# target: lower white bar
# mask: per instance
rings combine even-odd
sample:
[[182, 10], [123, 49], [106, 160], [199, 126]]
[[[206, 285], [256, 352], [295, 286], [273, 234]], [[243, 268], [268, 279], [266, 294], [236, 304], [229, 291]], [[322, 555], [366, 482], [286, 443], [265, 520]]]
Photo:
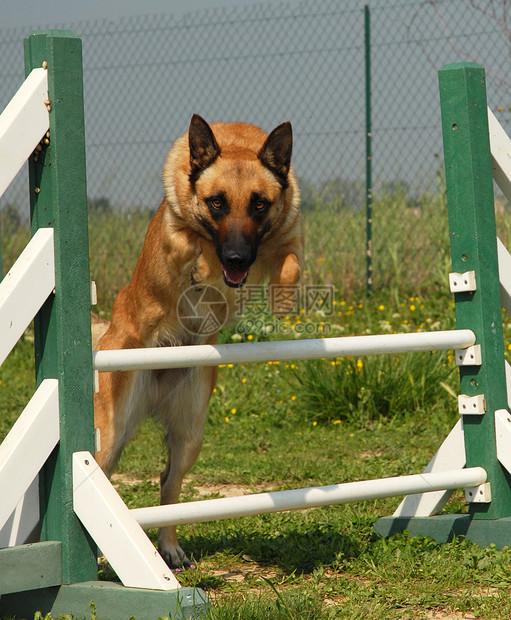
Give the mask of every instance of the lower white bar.
[[97, 351], [93, 352], [93, 365], [97, 371], [109, 371], [178, 368], [204, 366], [232, 363], [259, 362], [293, 359], [315, 359], [325, 357], [335, 357], [387, 353], [398, 353], [455, 349], [461, 349], [475, 344], [475, 334], [470, 330], [443, 331], [314, 339], [307, 339], [296, 341], [278, 341], [214, 345], [202, 345]]
[[143, 529], [199, 522], [306, 508], [368, 500], [440, 490], [463, 488], [467, 486], [475, 486], [486, 482], [487, 474], [483, 468], [475, 467], [466, 469], [354, 482], [328, 486], [308, 488], [192, 502], [135, 509], [129, 511]]

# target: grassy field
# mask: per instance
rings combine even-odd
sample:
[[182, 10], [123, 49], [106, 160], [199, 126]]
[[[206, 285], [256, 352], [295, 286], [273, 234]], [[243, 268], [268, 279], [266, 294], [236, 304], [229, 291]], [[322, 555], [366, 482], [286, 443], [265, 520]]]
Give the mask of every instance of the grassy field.
[[[415, 473], [423, 469], [457, 419], [458, 374], [450, 353], [433, 352], [429, 354], [238, 365], [220, 367], [218, 384], [211, 402], [203, 450], [184, 484], [182, 501]], [[385, 541], [372, 533], [377, 518], [391, 514], [400, 502], [398, 498], [185, 526], [179, 529], [181, 544], [197, 565], [196, 570], [177, 574], [181, 584], [203, 587], [212, 601], [211, 620], [368, 618], [372, 619], [511, 619], [511, 549], [480, 548], [461, 538], [447, 544], [436, 544], [432, 539], [399, 535]], [[362, 213], [320, 203], [305, 213], [307, 240], [306, 284], [335, 286], [335, 298], [329, 312], [298, 312], [277, 323], [266, 313], [263, 320], [288, 338], [303, 337], [303, 325], [311, 325], [311, 336], [369, 334], [453, 328], [453, 304], [448, 288], [449, 255], [446, 211], [442, 195], [425, 197], [413, 205], [406, 196], [394, 193], [375, 202], [374, 295], [365, 297], [364, 223]], [[127, 219], [115, 214], [97, 213], [91, 223], [91, 268], [99, 289], [99, 311], [108, 317], [114, 293], [129, 277], [143, 240], [148, 217], [134, 213]], [[158, 476], [164, 465], [163, 436], [154, 422], [147, 421], [125, 451], [113, 480], [129, 507], [158, 504]], [[0, 370], [0, 435], [4, 434], [25, 404], [33, 388], [32, 339], [29, 331]], [[221, 341], [251, 341], [278, 337], [264, 329], [241, 333], [234, 326], [222, 331]], [[444, 510], [448, 512], [466, 512], [462, 492], [456, 492]], [[114, 578], [109, 567], [102, 564], [100, 578]], [[510, 342], [511, 326], [505, 323], [506, 342]], [[508, 230], [501, 225], [501, 237], [507, 240]]]

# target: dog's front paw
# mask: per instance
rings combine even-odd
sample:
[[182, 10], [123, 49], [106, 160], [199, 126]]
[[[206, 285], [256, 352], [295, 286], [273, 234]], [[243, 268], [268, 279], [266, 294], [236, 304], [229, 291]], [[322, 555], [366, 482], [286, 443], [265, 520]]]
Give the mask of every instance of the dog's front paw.
[[179, 545], [174, 547], [169, 547], [163, 548], [160, 544], [157, 549], [166, 563], [173, 572], [179, 572], [183, 570], [195, 569], [196, 567], [186, 555]]

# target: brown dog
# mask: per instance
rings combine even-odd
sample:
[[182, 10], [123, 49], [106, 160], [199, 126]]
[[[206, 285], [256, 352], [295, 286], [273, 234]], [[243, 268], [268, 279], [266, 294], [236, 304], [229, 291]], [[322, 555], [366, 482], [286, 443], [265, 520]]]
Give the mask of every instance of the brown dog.
[[[268, 135], [254, 125], [217, 123], [210, 127], [201, 117], [193, 115], [188, 133], [177, 140], [169, 153], [164, 170], [165, 197], [149, 226], [142, 252], [131, 280], [116, 297], [110, 322], [93, 321], [93, 343], [98, 350], [215, 343], [217, 334], [202, 333], [192, 312], [189, 316], [179, 310], [179, 301], [185, 293], [188, 303], [206, 304], [218, 293], [225, 301], [226, 321], [232, 319], [237, 308], [237, 289], [247, 284], [293, 285], [298, 281], [303, 255], [303, 239], [299, 207], [299, 190], [291, 166], [292, 132], [290, 123], [283, 123]], [[161, 504], [177, 502], [184, 476], [196, 461], [201, 447], [208, 403], [217, 378], [216, 366], [189, 369], [101, 373], [95, 401], [95, 425], [100, 429], [101, 449], [95, 456], [107, 475], [111, 475], [125, 445], [144, 418], [154, 414], [164, 425], [169, 456], [166, 469], [161, 475]], [[160, 529], [159, 550], [170, 567], [188, 567], [191, 563], [178, 544], [174, 526]], [[287, 312], [285, 306], [276, 309]]]

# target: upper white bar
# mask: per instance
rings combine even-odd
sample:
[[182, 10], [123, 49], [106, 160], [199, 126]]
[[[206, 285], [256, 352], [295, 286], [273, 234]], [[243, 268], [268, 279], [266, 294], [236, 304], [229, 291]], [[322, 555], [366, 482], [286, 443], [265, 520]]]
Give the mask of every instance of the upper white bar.
[[457, 349], [461, 349], [475, 344], [475, 334], [470, 330], [443, 331], [314, 339], [214, 345], [199, 345], [133, 349], [93, 351], [94, 370], [103, 371], [157, 369], [211, 366], [220, 364], [305, 359], [316, 359], [326, 357], [339, 357], [386, 353], [397, 353]]
[[0, 196], [2, 195], [49, 128], [49, 114], [45, 102], [48, 98], [47, 69], [33, 69], [24, 82], [0, 116]]
[[54, 232], [52, 228], [40, 228], [31, 239], [14, 265], [0, 283], [0, 325], [2, 329], [2, 337], [0, 341], [0, 366], [55, 287], [54, 246]]

